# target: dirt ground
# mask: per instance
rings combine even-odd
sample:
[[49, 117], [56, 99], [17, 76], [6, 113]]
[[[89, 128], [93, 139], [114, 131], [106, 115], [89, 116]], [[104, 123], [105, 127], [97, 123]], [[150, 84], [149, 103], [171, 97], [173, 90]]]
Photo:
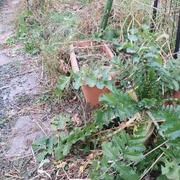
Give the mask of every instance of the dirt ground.
[[[47, 120], [52, 108], [41, 102], [44, 91], [41, 86], [42, 77], [39, 69], [37, 65], [38, 57], [32, 57], [24, 53], [21, 43], [10, 46], [6, 46], [6, 40], [15, 33], [15, 28], [14, 23], [16, 15], [16, 11], [19, 1], [20, 0], [6, 0], [0, 8], [0, 180], [13, 179], [28, 179], [32, 175], [35, 165], [35, 161], [33, 158], [33, 152], [31, 146], [32, 142], [38, 137], [50, 134], [50, 126]], [[29, 167], [27, 171], [27, 164], [32, 164], [33, 168]]]
[[[74, 102], [76, 98], [73, 97], [67, 104], [55, 103], [50, 100], [53, 94], [42, 85], [44, 81], [38, 56], [32, 56], [25, 53], [23, 49], [23, 45], [19, 43], [9, 46], [6, 43], [8, 38], [12, 36], [15, 32], [15, 18], [17, 17], [16, 10], [19, 4], [20, 0], [4, 0], [2, 6], [0, 6], [0, 180], [48, 180], [50, 179], [55, 180], [75, 178], [87, 178], [88, 176], [87, 172], [79, 173], [80, 166], [82, 166], [86, 161], [86, 159], [80, 158], [75, 159], [71, 156], [68, 156], [65, 160], [58, 162], [52, 162], [52, 160], [47, 159], [40, 164], [36, 163], [35, 155], [31, 146], [34, 140], [42, 136], [48, 136], [52, 134], [50, 123], [51, 120], [54, 115], [62, 112], [66, 112], [72, 114], [77, 115], [77, 111], [81, 112], [79, 102]], [[69, 168], [66, 173], [62, 167], [67, 165]]]

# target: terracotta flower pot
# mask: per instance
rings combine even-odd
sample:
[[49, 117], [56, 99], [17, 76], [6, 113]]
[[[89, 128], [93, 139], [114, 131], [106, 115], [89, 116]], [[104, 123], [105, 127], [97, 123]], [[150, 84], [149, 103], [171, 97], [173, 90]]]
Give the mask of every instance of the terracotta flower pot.
[[[99, 100], [98, 100], [100, 95], [104, 93], [110, 93], [110, 91], [106, 88], [100, 89], [95, 86], [93, 87], [89, 87], [89, 86], [85, 84], [85, 79], [82, 80], [84, 80], [84, 84], [82, 86], [82, 90], [85, 97], [87, 103], [94, 107], [98, 104], [99, 104]], [[79, 71], [79, 67], [77, 57], [74, 50], [77, 48], [84, 47], [93, 47], [93, 42], [91, 41], [79, 41], [81, 42], [76, 42], [70, 45], [70, 57], [72, 69], [74, 73], [77, 73]], [[114, 56], [110, 49], [105, 42], [102, 42], [100, 45], [100, 46], [103, 50], [107, 58], [112, 59]], [[117, 73], [115, 72], [113, 72], [110, 74], [113, 79]], [[100, 75], [97, 77], [99, 78], [102, 76]]]

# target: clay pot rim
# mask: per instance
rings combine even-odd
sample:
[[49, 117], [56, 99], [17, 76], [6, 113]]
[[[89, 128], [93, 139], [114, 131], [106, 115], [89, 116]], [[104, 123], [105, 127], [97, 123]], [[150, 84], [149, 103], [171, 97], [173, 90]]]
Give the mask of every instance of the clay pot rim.
[[[86, 40], [88, 41], [79, 41], [75, 42], [70, 45], [70, 57], [72, 69], [74, 73], [76, 73], [80, 70], [74, 49], [79, 48], [77, 47], [83, 48], [94, 47], [92, 43], [97, 41]], [[109, 58], [110, 59], [112, 59], [114, 56], [112, 52], [108, 46], [105, 41], [101, 41], [101, 45], [96, 46], [99, 47], [103, 47], [106, 54]], [[110, 79], [114, 79], [116, 75], [120, 74], [121, 73], [123, 72], [121, 71], [113, 71], [115, 72], [110, 72]], [[100, 73], [97, 78], [100, 79], [102, 76]], [[106, 68], [111, 68], [110, 66], [106, 66]], [[85, 82], [85, 78], [83, 78], [84, 83], [86, 84]]]

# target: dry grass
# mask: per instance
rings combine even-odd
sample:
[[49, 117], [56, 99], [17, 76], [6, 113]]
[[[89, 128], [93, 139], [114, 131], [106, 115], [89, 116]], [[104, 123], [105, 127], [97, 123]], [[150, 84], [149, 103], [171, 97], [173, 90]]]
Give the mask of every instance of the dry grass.
[[[103, 15], [105, 2], [102, 0], [94, 0], [90, 3], [82, 3], [79, 1], [69, 0], [65, 1], [61, 0], [46, 0], [42, 1], [38, 0], [30, 1], [27, 5], [27, 1], [22, 0], [22, 4], [20, 9], [31, 9], [32, 13], [29, 21], [35, 19], [39, 24], [41, 30], [40, 37], [37, 41], [36, 46], [41, 50], [42, 68], [43, 71], [49, 74], [51, 79], [51, 84], [52, 86], [57, 82], [58, 76], [62, 73], [67, 73], [67, 69], [71, 68], [67, 66], [65, 72], [64, 71], [64, 67], [60, 67], [64, 64], [69, 64], [69, 44], [77, 40], [88, 39], [92, 39], [95, 33], [98, 31], [102, 15]], [[131, 0], [125, 1], [115, 0], [113, 6], [109, 23], [109, 27], [116, 31], [118, 27], [120, 43], [125, 41], [125, 36], [129, 29], [134, 28], [140, 28], [142, 24], [146, 24], [150, 26], [152, 22], [153, 0]], [[156, 31], [159, 35], [158, 42], [160, 48], [166, 58], [172, 57], [172, 53], [175, 35], [175, 30], [176, 24], [173, 19], [174, 17], [176, 22], [177, 6], [174, 2], [173, 7], [169, 1], [165, 1], [161, 0], [159, 3], [157, 18], [155, 25]]]

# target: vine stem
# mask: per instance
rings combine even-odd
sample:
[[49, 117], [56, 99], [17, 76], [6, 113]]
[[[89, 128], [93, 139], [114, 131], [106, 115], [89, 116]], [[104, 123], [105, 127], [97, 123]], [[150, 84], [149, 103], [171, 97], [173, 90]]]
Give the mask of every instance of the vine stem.
[[108, 134], [108, 136], [104, 139], [102, 139], [102, 141], [107, 139], [118, 133], [123, 129], [124, 129], [132, 124], [136, 119], [140, 119], [141, 117], [140, 113], [137, 113], [133, 116], [135, 117], [130, 118], [127, 122], [121, 124], [117, 130], [110, 134]]
[[[141, 124], [144, 124], [153, 123], [154, 121], [155, 120], [151, 120], [150, 121], [140, 122], [136, 124], [134, 123], [132, 123], [128, 125], [126, 123], [126, 126], [124, 122], [119, 125], [118, 127], [114, 127], [106, 130], [103, 130], [92, 135], [92, 137], [102, 134], [115, 130], [119, 129], [118, 130], [120, 129], [121, 131], [122, 129], [134, 126]], [[161, 120], [156, 120], [155, 121], [156, 122], [163, 122], [166, 120], [164, 119], [159, 119]]]
[[154, 166], [164, 154], [164, 153], [163, 151], [160, 155], [154, 162], [144, 173], [140, 178], [139, 180], [142, 180], [143, 178]]

